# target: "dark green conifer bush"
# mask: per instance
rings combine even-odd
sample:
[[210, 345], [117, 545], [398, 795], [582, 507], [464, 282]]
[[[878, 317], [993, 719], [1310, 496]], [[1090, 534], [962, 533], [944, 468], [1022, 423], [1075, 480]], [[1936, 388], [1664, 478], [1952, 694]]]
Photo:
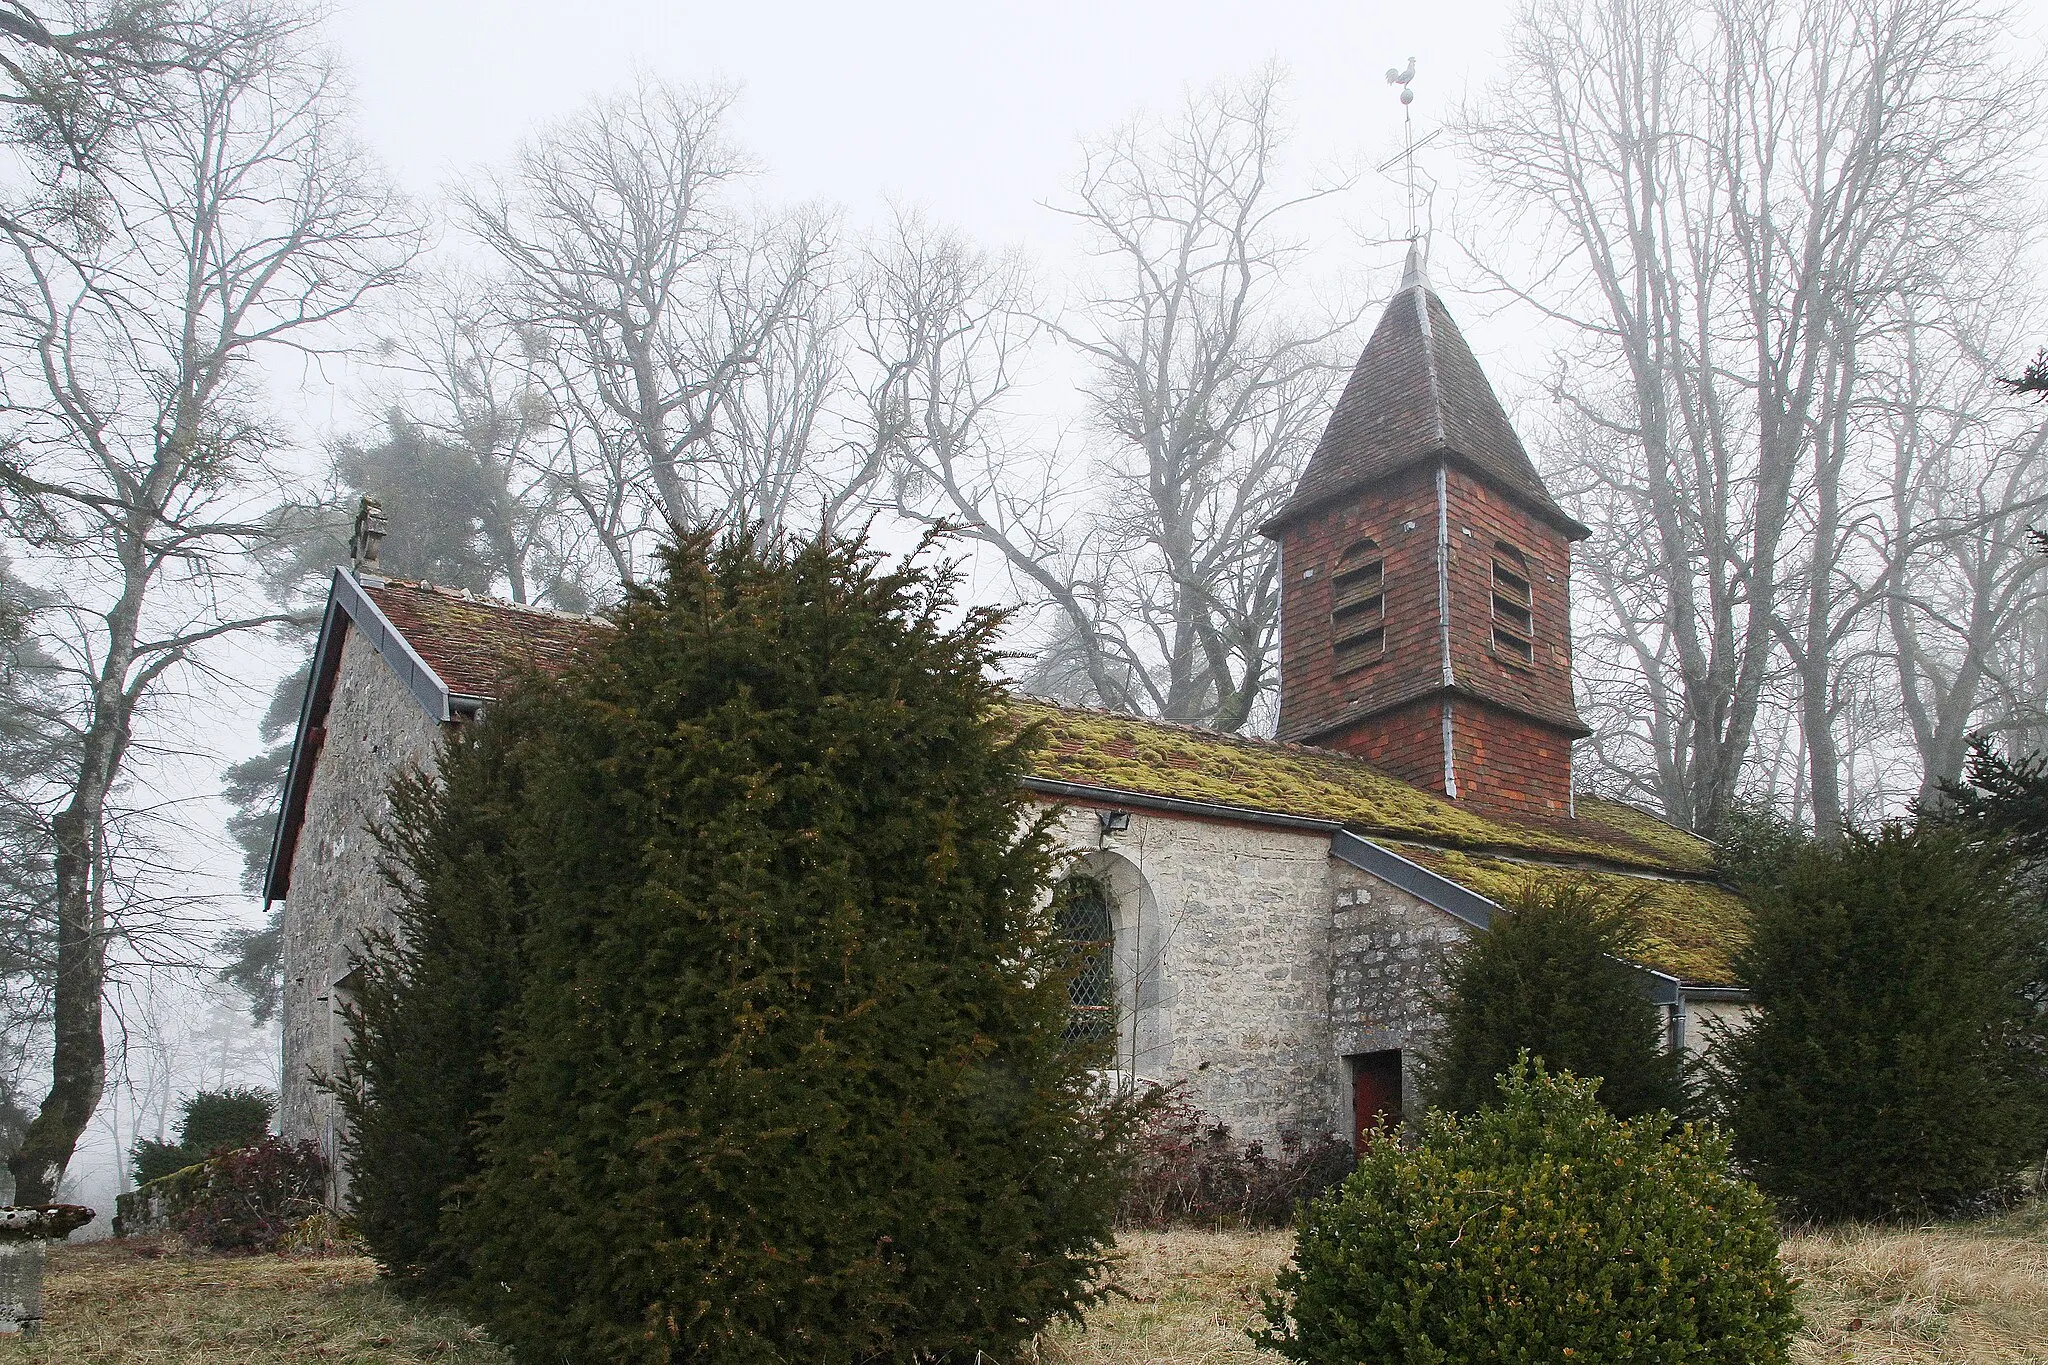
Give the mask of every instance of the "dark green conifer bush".
[[1627, 963], [1640, 949], [1635, 906], [1603, 898], [1588, 886], [1565, 884], [1530, 888], [1484, 933], [1472, 935], [1448, 961], [1438, 1003], [1443, 1022], [1439, 1045], [1425, 1067], [1422, 1089], [1429, 1104], [1463, 1114], [1497, 1101], [1499, 1080], [1524, 1049], [1557, 1069], [1595, 1079], [1602, 1103], [1622, 1118], [1684, 1107], [1679, 1057], [1669, 1049], [1661, 1013], [1646, 993], [1642, 975]]
[[143, 1139], [131, 1148], [132, 1173], [136, 1184], [146, 1184], [204, 1160], [216, 1151], [239, 1149], [255, 1145], [268, 1135], [277, 1100], [270, 1090], [254, 1087], [232, 1087], [222, 1090], [197, 1092], [182, 1101], [179, 1137], [175, 1144]]
[[181, 1144], [203, 1156], [221, 1149], [237, 1149], [254, 1145], [268, 1135], [276, 1107], [276, 1097], [270, 1090], [258, 1087], [232, 1087], [222, 1090], [197, 1092], [182, 1103]]
[[1760, 1193], [1728, 1172], [1725, 1142], [1689, 1125], [1666, 1139], [1668, 1115], [1618, 1121], [1594, 1099], [1594, 1085], [1523, 1060], [1499, 1080], [1500, 1103], [1465, 1119], [1431, 1110], [1418, 1146], [1385, 1136], [1368, 1145], [1355, 1172], [1338, 1190], [1304, 1209], [1294, 1260], [1265, 1302], [1267, 1328], [1254, 1334], [1260, 1343], [1306, 1365], [1394, 1362], [1423, 1365], [1574, 1361], [1597, 1365], [1769, 1365], [1786, 1361], [1797, 1322], [1771, 1207]]
[[1929, 825], [1916, 831], [1894, 826], [1800, 854], [1782, 885], [1757, 897], [1751, 940], [1735, 961], [1759, 1012], [1717, 1051], [1713, 1083], [1742, 1164], [1763, 1188], [1801, 1215], [1821, 1218], [1875, 1218], [1952, 1210], [2009, 1186], [2020, 1171], [2038, 1160], [2048, 1133], [2048, 1034], [2035, 992], [2047, 936], [2038, 900], [2012, 892], [2007, 854], [1957, 831]]
[[1093, 1078], [1108, 1045], [1065, 1043], [1068, 957], [1041, 902], [1049, 852], [1022, 788], [1028, 740], [1005, 719], [991, 651], [998, 615], [977, 609], [949, 628], [951, 577], [915, 565], [889, 570], [860, 547], [694, 540], [667, 552], [659, 587], [631, 591], [611, 636], [556, 681], [531, 685], [545, 727], [522, 752], [517, 846], [525, 983], [505, 1017], [499, 1089], [481, 1133], [481, 1168], [446, 1221], [467, 1259], [471, 1302], [505, 1341], [537, 1359], [746, 1362], [964, 1359], [1013, 1351], [1051, 1319], [1089, 1302], [1111, 1233], [1131, 1106], [1103, 1101]]
[[527, 736], [545, 733], [557, 697], [535, 679], [535, 686], [511, 686], [482, 719], [460, 731], [444, 749], [438, 782], [419, 773], [404, 774], [392, 787], [392, 823], [383, 831], [389, 876], [399, 892], [396, 933], [371, 936], [350, 980], [351, 1039], [346, 1064], [334, 1087], [346, 1118], [351, 1178], [349, 1197], [363, 1240], [400, 1286], [442, 1291], [461, 1284], [468, 1273], [460, 1244], [444, 1235], [440, 1220], [478, 1169], [476, 1130], [496, 1090], [496, 1043], [504, 1014], [520, 989], [524, 896], [516, 859], [521, 818], [527, 813], [518, 775]]

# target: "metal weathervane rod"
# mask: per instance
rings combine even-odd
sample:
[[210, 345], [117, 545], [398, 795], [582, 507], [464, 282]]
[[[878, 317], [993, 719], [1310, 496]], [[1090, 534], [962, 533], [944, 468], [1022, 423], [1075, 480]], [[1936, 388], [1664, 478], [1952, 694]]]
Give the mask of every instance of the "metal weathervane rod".
[[1412, 105], [1415, 97], [1411, 84], [1416, 73], [1416, 60], [1411, 56], [1405, 69], [1389, 68], [1386, 74], [1389, 85], [1399, 85], [1404, 119], [1404, 150], [1401, 158], [1405, 164], [1405, 173], [1408, 240], [1414, 242], [1419, 236], [1415, 159], [1414, 154], [1416, 146], [1412, 118]]

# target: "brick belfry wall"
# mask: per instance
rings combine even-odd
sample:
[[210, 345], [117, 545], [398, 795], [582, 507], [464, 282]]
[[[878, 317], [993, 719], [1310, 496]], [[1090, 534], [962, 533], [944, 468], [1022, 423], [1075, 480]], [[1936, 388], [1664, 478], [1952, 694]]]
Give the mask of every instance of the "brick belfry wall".
[[[1278, 736], [1350, 752], [1427, 791], [1445, 792], [1443, 721], [1444, 614], [1439, 604], [1437, 463], [1427, 460], [1300, 518], [1281, 532], [1281, 703]], [[1572, 738], [1580, 729], [1573, 702], [1569, 542], [1557, 528], [1453, 461], [1444, 465], [1445, 592], [1450, 660], [1458, 688], [1453, 701], [1454, 750], [1459, 800], [1492, 809], [1561, 818], [1571, 812]], [[1331, 620], [1333, 580], [1346, 549], [1368, 538], [1377, 543], [1383, 561], [1385, 650], [1378, 658], [1343, 673], [1335, 672]], [[1492, 603], [1494, 549], [1500, 544], [1519, 552], [1531, 577], [1534, 658], [1524, 663], [1494, 649]]]
[[[390, 815], [387, 787], [394, 775], [411, 766], [430, 771], [437, 762], [440, 728], [360, 633], [350, 629], [344, 641], [315, 774], [308, 791], [283, 918], [283, 986], [280, 1127], [286, 1138], [317, 1140], [333, 1162], [341, 1135], [334, 1101], [315, 1084], [317, 1075], [331, 1074], [341, 1059], [345, 1024], [339, 1008], [352, 952], [361, 945], [364, 930], [390, 926], [395, 894], [378, 871], [379, 847], [370, 830]], [[345, 1178], [337, 1161], [337, 1196], [346, 1190]]]

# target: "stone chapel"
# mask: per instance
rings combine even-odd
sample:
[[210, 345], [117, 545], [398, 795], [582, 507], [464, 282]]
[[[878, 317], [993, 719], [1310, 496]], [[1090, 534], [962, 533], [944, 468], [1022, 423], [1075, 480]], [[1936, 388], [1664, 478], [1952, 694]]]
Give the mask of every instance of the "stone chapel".
[[[1744, 1008], [1728, 959], [1746, 909], [1715, 877], [1712, 846], [1633, 807], [1574, 791], [1572, 743], [1588, 733], [1573, 705], [1570, 546], [1589, 533], [1552, 499], [1459, 329], [1411, 255], [1405, 278], [1378, 322], [1288, 503], [1263, 530], [1281, 550], [1281, 685], [1277, 740], [1266, 741], [1017, 697], [1048, 737], [1026, 786], [1037, 801], [1056, 808], [1067, 861], [1062, 922], [1097, 954], [1073, 992], [1076, 1018], [1116, 1030], [1120, 1069], [1137, 1079], [1181, 1084], [1189, 1101], [1245, 1137], [1268, 1144], [1396, 1122], [1415, 1105], [1415, 1058], [1432, 1028], [1426, 998], [1446, 946], [1486, 930], [1500, 903], [1528, 884], [1581, 878], [1638, 896], [1648, 921], [1642, 987], [1664, 1011], [1673, 1048], [1698, 1049], [1702, 1018]], [[373, 554], [334, 574], [273, 845], [265, 895], [284, 901], [283, 1132], [340, 1153], [336, 1108], [314, 1079], [335, 1067], [345, 1042], [343, 1006], [365, 930], [389, 921], [390, 899], [369, 829], [387, 815], [386, 784], [407, 764], [432, 770], [441, 734], [486, 709], [509, 670], [562, 661], [604, 624], [380, 575]]]

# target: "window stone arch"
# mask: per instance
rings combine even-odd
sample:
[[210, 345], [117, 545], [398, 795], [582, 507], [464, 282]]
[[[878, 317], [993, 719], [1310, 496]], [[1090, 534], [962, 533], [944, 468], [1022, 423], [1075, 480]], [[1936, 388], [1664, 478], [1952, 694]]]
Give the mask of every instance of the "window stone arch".
[[[1161, 926], [1159, 908], [1149, 881], [1135, 861], [1114, 849], [1070, 848], [1067, 865], [1053, 888], [1057, 930], [1077, 952], [1102, 941], [1093, 937], [1104, 921], [1092, 917], [1096, 903], [1106, 911], [1109, 930], [1107, 950], [1092, 962], [1106, 974], [1106, 1016], [1115, 1041], [1114, 1068], [1136, 1082], [1158, 1081], [1170, 1075], [1173, 1062], [1173, 1026], [1174, 987], [1169, 956], [1169, 935]], [[1077, 1008], [1097, 1008], [1078, 977], [1072, 989]], [[1072, 1021], [1104, 1019], [1104, 1014], [1075, 1014]], [[1090, 989], [1101, 977], [1087, 976]], [[1100, 903], [1089, 893], [1100, 890]]]

